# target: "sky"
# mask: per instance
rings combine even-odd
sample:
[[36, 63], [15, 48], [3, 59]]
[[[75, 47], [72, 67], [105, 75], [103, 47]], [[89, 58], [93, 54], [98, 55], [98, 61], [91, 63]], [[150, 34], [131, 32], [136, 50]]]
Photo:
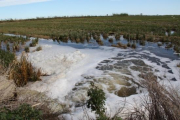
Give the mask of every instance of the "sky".
[[11, 19], [23, 19], [41, 17], [65, 16], [71, 16], [92, 15], [110, 15], [114, 13], [127, 13], [132, 15], [141, 13], [144, 15], [175, 15], [180, 15], [180, 0], [0, 0], [0, 20]]

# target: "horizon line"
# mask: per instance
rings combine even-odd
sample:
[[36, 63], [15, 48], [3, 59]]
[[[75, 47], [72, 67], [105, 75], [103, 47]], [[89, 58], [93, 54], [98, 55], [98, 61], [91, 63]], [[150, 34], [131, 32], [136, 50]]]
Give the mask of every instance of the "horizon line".
[[56, 16], [45, 16], [47, 17], [43, 16], [39, 16], [30, 18], [11, 18], [1, 19], [0, 21], [9, 21], [24, 20], [34, 20], [38, 19], [36, 20], [41, 19], [45, 19], [60, 18], [70, 18], [79, 17], [77, 18], [84, 17], [106, 17], [110, 16], [108, 17], [115, 16], [119, 16], [124, 17], [124, 16], [120, 14], [127, 14], [127, 16], [179, 16], [180, 14], [165, 14], [167, 15], [163, 14], [158, 14], [154, 15], [142, 14], [143, 13], [139, 14], [134, 14], [122, 13], [118, 14], [120, 13], [111, 13], [113, 14], [99, 15], [70, 15]]

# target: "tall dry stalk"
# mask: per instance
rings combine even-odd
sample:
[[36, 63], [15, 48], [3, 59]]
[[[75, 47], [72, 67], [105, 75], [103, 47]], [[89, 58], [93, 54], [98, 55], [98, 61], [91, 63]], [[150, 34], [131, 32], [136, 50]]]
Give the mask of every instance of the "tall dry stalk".
[[180, 120], [180, 97], [177, 90], [171, 86], [169, 87], [162, 85], [158, 82], [156, 77], [153, 74], [149, 73], [151, 74], [142, 75], [144, 79], [144, 80], [141, 81], [141, 84], [148, 90], [149, 94], [150, 95], [146, 98], [142, 98], [143, 103], [141, 109], [137, 108], [134, 108], [134, 112], [130, 113], [129, 117], [127, 118], [130, 120]]

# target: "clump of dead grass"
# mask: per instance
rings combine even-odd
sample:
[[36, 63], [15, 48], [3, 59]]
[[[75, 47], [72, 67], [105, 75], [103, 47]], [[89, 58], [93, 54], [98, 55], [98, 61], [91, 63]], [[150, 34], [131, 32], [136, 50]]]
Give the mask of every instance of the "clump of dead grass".
[[39, 69], [37, 70], [33, 67], [31, 62], [29, 62], [25, 53], [22, 53], [22, 55], [20, 59], [20, 61], [17, 61], [15, 62], [13, 67], [10, 73], [11, 75], [9, 76], [13, 78], [11, 79], [13, 79], [15, 83], [18, 87], [26, 85], [28, 81], [37, 81], [41, 80], [40, 78], [41, 74], [41, 70]]
[[145, 74], [147, 75], [143, 75], [144, 80], [141, 81], [141, 84], [148, 90], [149, 94], [147, 97], [143, 98], [142, 99], [143, 102], [142, 103], [141, 108], [134, 107], [134, 111], [130, 113], [129, 114], [128, 120], [180, 120], [180, 97], [178, 91], [174, 88], [172, 86], [168, 87], [165, 86], [160, 84], [157, 80], [157, 78], [151, 74]]

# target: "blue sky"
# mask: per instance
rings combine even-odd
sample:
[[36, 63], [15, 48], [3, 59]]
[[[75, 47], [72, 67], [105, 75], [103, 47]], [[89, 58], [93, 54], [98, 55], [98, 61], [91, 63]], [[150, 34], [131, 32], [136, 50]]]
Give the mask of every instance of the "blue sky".
[[65, 16], [82, 15], [103, 15], [115, 13], [123, 13], [134, 14], [138, 14], [142, 13], [148, 15], [155, 15], [176, 14], [180, 15], [180, 0], [0, 0], [0, 19], [11, 19], [9, 18], [18, 19], [32, 18], [39, 17]]

